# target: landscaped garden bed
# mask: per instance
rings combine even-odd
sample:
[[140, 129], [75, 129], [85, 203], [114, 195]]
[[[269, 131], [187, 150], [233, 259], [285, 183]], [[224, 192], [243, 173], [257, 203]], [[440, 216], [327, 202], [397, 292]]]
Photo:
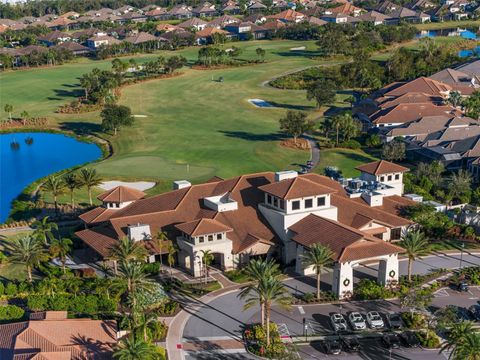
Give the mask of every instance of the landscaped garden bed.
[[270, 330], [270, 344], [267, 345], [266, 327], [259, 324], [252, 325], [244, 331], [244, 338], [247, 351], [256, 356], [269, 359], [298, 359], [298, 356], [289, 349], [288, 345], [283, 342], [276, 323], [269, 323]]

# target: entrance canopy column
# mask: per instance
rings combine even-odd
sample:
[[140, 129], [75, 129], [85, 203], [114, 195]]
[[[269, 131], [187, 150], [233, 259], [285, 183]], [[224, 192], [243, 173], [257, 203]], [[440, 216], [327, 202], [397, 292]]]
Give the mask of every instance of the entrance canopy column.
[[392, 254], [380, 259], [378, 272], [378, 276], [377, 280], [379, 284], [386, 286], [393, 282], [398, 282], [399, 277], [398, 272], [399, 274], [399, 267], [398, 254]]
[[333, 277], [333, 292], [341, 299], [345, 298], [352, 294], [353, 290], [353, 267], [350, 262], [340, 263], [336, 262], [334, 266]]

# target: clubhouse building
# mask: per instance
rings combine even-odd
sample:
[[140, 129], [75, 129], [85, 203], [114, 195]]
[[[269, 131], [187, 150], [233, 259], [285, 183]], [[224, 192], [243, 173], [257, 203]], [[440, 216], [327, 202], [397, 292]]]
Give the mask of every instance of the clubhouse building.
[[[398, 255], [403, 249], [393, 243], [414, 223], [400, 216], [402, 208], [415, 203], [402, 197], [404, 167], [385, 161], [378, 161], [357, 167], [361, 174], [359, 178], [339, 181], [313, 173], [299, 175], [294, 171], [268, 172], [245, 175], [226, 180], [216, 177], [203, 184], [193, 185], [184, 180], [174, 182], [172, 191], [147, 198], [143, 192], [122, 186], [111, 189], [98, 197], [104, 204], [81, 215], [86, 228], [75, 234], [87, 245], [95, 259], [108, 261], [112, 247], [125, 236], [142, 243], [149, 252], [148, 262], [157, 261], [167, 250], [167, 243], [173, 240], [178, 246], [178, 265], [194, 276], [201, 276], [203, 269], [201, 258], [202, 250], [210, 250], [215, 258], [213, 265], [226, 270], [240, 267], [254, 257], [274, 257], [296, 269], [299, 274], [311, 274], [313, 270], [302, 265], [303, 254], [315, 243], [326, 245], [333, 251], [334, 271], [333, 291], [341, 297], [348, 296], [353, 290], [353, 268], [360, 264], [373, 261], [379, 262], [378, 281], [385, 285], [398, 279]], [[166, 232], [170, 240], [162, 243], [155, 239], [160, 231]]]

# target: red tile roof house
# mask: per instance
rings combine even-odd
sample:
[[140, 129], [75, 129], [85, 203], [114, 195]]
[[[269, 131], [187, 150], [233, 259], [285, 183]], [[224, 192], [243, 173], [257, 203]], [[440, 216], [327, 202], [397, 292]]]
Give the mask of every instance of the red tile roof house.
[[0, 360], [47, 359], [83, 360], [88, 359], [95, 360], [112, 359], [113, 348], [117, 341], [117, 328], [116, 321], [111, 320], [67, 319], [67, 312], [61, 311], [50, 311], [42, 313], [35, 313], [35, 318], [28, 321], [0, 325]]
[[391, 280], [398, 280], [398, 254], [403, 250], [390, 242], [399, 238], [412, 223], [399, 215], [402, 208], [414, 203], [399, 196], [402, 191], [402, 175], [407, 169], [392, 163], [381, 161], [359, 167], [363, 178], [383, 180], [376, 191], [363, 194], [350, 193], [339, 183], [329, 178], [316, 174], [299, 175], [293, 171], [273, 173], [268, 172], [245, 175], [225, 180], [216, 177], [203, 184], [193, 185], [184, 180], [175, 182], [173, 191], [146, 198], [143, 193], [123, 187], [114, 189], [98, 197], [105, 204], [79, 216], [85, 222], [85, 229], [76, 233], [98, 260], [108, 260], [112, 248], [122, 238], [127, 236], [145, 246], [149, 253], [148, 262], [159, 260], [161, 251], [152, 239], [160, 231], [166, 231], [170, 240], [175, 238], [179, 249], [178, 264], [194, 276], [201, 276], [203, 268], [199, 258], [201, 250], [211, 249], [215, 259], [214, 265], [224, 270], [240, 267], [256, 256], [276, 257], [287, 264], [296, 264], [297, 271], [302, 274], [312, 274], [312, 268], [303, 268], [301, 260], [302, 252], [314, 243], [326, 244], [332, 247], [336, 264], [334, 275], [336, 292], [341, 298], [353, 290], [353, 267], [363, 261], [380, 260], [379, 281], [384, 284]]

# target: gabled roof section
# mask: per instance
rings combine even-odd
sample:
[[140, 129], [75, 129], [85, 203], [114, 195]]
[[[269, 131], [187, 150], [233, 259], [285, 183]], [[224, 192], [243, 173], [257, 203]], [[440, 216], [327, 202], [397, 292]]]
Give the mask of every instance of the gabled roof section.
[[135, 201], [142, 198], [147, 194], [139, 190], [121, 185], [116, 187], [101, 194], [96, 198], [99, 200], [105, 202], [121, 203], [131, 201]]
[[214, 219], [203, 218], [203, 219], [196, 220], [176, 225], [175, 227], [179, 230], [191, 236], [207, 235], [208, 234], [228, 232], [232, 231], [233, 229]]
[[300, 198], [317, 195], [321, 195], [334, 193], [337, 192], [333, 189], [309, 180], [305, 178], [296, 176], [296, 178], [288, 179], [262, 186], [259, 189], [265, 192], [285, 200], [297, 199]]
[[403, 251], [403, 248], [391, 244], [383, 241], [354, 228], [340, 223], [336, 221], [311, 214], [293, 225], [289, 229], [294, 233], [292, 240], [307, 248], [317, 243], [329, 247], [333, 252], [332, 260], [341, 262], [352, 261], [377, 256], [395, 254]]
[[79, 218], [87, 224], [92, 224], [107, 221], [110, 217], [116, 210], [110, 209], [108, 209], [104, 207], [97, 207], [80, 215], [79, 214]]
[[358, 166], [357, 165], [356, 169], [362, 172], [374, 175], [381, 175], [389, 173], [400, 172], [405, 172], [409, 171], [409, 169], [400, 165], [384, 160], [379, 160], [381, 161], [376, 161]]
[[443, 95], [452, 89], [450, 85], [442, 83], [438, 81], [424, 77], [420, 77], [416, 79], [406, 83], [386, 93], [385, 96], [400, 96], [406, 93], [413, 92], [421, 92], [426, 94], [433, 95], [441, 96]]

